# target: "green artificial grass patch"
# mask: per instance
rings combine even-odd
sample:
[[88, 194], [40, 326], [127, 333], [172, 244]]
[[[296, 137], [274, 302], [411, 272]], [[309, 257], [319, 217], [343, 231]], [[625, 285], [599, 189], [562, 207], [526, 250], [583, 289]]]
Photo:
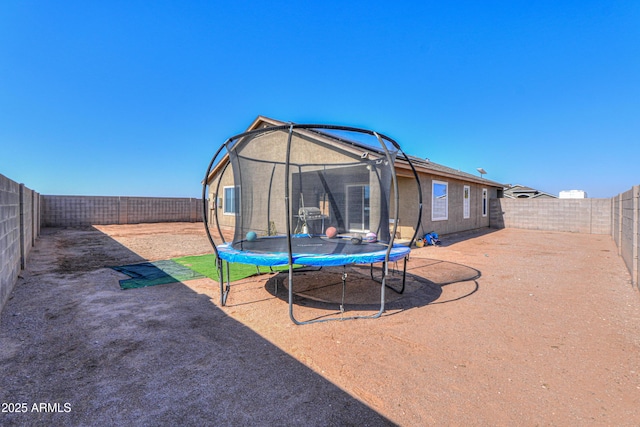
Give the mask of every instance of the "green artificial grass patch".
[[[169, 260], [142, 263], [113, 267], [112, 269], [128, 275], [130, 279], [120, 280], [121, 289], [130, 289], [186, 281], [206, 277], [219, 281], [218, 274], [216, 267], [216, 259], [214, 254], [206, 254], [208, 255], [191, 256], [176, 258]], [[229, 268], [230, 282], [237, 281], [257, 274], [284, 271], [288, 270], [288, 266], [272, 267], [259, 267], [238, 263], [230, 263]]]
[[[216, 259], [214, 254], [208, 254], [204, 255], [181, 257], [172, 260], [194, 271], [214, 280], [218, 281], [219, 279], [216, 267]], [[275, 271], [284, 271], [288, 270], [288, 266], [282, 266], [269, 268], [261, 266], [257, 268], [253, 265], [237, 263], [231, 263], [229, 266], [229, 273], [231, 282], [243, 279], [260, 273], [267, 273]], [[224, 266], [225, 270], [226, 275], [226, 266]]]

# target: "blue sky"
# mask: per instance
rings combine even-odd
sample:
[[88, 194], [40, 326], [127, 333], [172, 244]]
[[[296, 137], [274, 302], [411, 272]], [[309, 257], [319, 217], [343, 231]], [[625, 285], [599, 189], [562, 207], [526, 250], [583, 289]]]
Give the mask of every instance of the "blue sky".
[[200, 183], [212, 154], [225, 139], [246, 129], [258, 115], [292, 122], [342, 124], [370, 128], [395, 138], [407, 153], [472, 173], [482, 166], [494, 182], [526, 185], [557, 195], [560, 190], [584, 189], [590, 197], [610, 197], [640, 183], [640, 1], [358, 1], [287, 2], [273, 1], [4, 1], [0, 2], [0, 173], [44, 194], [200, 197]]

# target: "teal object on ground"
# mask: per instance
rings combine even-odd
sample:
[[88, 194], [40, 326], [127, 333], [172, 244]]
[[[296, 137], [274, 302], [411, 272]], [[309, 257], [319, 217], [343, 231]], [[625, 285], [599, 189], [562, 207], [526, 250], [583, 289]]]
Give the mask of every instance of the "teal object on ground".
[[190, 280], [204, 278], [205, 276], [195, 271], [172, 260], [162, 260], [164, 261], [149, 262], [113, 267], [110, 268], [132, 277], [129, 279], [124, 279], [119, 281], [121, 289], [130, 289], [185, 281]]

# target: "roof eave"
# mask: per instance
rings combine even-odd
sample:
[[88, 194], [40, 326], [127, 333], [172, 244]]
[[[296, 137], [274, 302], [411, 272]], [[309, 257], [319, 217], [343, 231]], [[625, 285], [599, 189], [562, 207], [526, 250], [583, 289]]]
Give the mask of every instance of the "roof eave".
[[[469, 175], [463, 175], [452, 172], [443, 171], [430, 168], [425, 165], [412, 162], [417, 172], [427, 173], [433, 175], [455, 179], [461, 181], [473, 182], [474, 183], [499, 188], [505, 188], [504, 184], [478, 177], [474, 177]], [[396, 169], [402, 169], [409, 172], [411, 169], [409, 165], [405, 159], [398, 158], [396, 164]]]

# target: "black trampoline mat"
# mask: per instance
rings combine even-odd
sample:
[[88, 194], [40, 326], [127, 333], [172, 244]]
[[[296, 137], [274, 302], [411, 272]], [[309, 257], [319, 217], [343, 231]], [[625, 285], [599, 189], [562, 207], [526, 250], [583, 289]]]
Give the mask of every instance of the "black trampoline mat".
[[[351, 255], [378, 252], [388, 248], [387, 244], [377, 242], [373, 243], [369, 242], [363, 242], [358, 244], [352, 243], [350, 238], [330, 238], [319, 236], [312, 236], [308, 237], [292, 237], [291, 241], [292, 247], [292, 253], [299, 254], [346, 254]], [[233, 248], [239, 251], [246, 251], [266, 253], [288, 253], [288, 245], [286, 236], [280, 237], [267, 237], [261, 238], [251, 241], [245, 240], [233, 243]]]

